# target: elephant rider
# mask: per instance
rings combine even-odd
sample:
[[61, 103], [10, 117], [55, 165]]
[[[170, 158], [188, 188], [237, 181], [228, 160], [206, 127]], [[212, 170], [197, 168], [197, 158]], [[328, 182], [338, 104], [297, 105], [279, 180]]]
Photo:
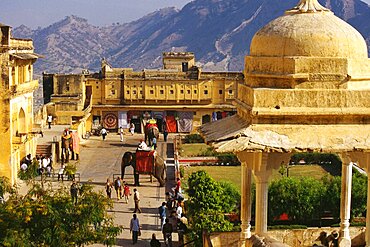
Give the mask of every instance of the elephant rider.
[[141, 139], [139, 145], [138, 149], [140, 150], [149, 151], [151, 150], [150, 147], [149, 148], [143, 139]]

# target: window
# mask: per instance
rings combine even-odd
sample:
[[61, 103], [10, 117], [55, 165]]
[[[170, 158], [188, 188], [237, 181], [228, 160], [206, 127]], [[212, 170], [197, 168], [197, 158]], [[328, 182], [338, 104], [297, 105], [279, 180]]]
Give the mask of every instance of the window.
[[189, 90], [187, 90], [187, 94], [190, 94], [192, 92]]
[[135, 90], [133, 90], [133, 94], [136, 95], [137, 91]]
[[143, 93], [143, 91], [141, 89], [140, 92], [141, 96]]
[[228, 91], [229, 95], [232, 95], [233, 93], [233, 91], [231, 89]]
[[208, 90], [204, 90], [204, 94], [207, 95], [208, 94]]
[[184, 90], [180, 90], [180, 93], [183, 94], [184, 94]]
[[154, 90], [150, 90], [150, 94], [154, 94]]
[[114, 85], [112, 85], [111, 88], [114, 89]]
[[70, 86], [68, 80], [66, 83], [66, 91], [69, 91], [70, 90]]
[[197, 90], [194, 90], [194, 94], [197, 94]]
[[219, 90], [219, 94], [223, 94], [223, 90]]
[[164, 90], [160, 90], [160, 94], [164, 94]]
[[111, 94], [114, 95], [115, 95], [115, 90], [111, 90]]
[[96, 89], [99, 89], [99, 86], [96, 86]]
[[170, 90], [170, 94], [174, 94], [174, 90]]
[[130, 91], [128, 90], [127, 89], [126, 94], [130, 94]]

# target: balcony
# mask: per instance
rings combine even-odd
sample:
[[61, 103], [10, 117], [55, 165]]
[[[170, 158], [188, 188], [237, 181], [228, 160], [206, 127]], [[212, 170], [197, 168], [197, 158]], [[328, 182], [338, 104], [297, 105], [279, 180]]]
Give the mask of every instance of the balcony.
[[10, 88], [10, 92], [12, 96], [16, 96], [24, 94], [33, 92], [34, 91], [38, 88], [39, 85], [38, 80], [33, 80], [31, 81], [16, 85], [12, 85]]

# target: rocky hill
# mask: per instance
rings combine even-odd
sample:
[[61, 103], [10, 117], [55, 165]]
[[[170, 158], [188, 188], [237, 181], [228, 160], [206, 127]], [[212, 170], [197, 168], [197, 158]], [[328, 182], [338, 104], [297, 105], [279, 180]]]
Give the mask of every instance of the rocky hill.
[[[32, 30], [23, 25], [13, 30], [14, 36], [32, 38], [35, 44], [36, 52], [44, 55], [45, 59], [40, 59], [35, 65], [35, 70], [39, 75], [42, 71], [64, 73], [79, 72], [83, 69], [99, 70], [101, 58], [105, 57], [114, 67], [132, 67], [139, 70], [145, 68], [157, 68], [161, 66], [161, 55], [163, 51], [190, 51], [195, 52], [196, 58], [206, 70], [242, 70], [245, 55], [249, 50], [251, 40], [256, 31], [266, 24], [297, 4], [298, 0], [194, 0], [179, 10], [172, 8], [165, 8], [145, 16], [133, 22], [102, 27], [97, 27], [90, 24], [84, 19], [74, 16], [70, 16], [45, 28]], [[370, 7], [365, 3], [359, 0], [321, 0], [322, 5], [328, 7], [338, 16], [348, 22], [360, 31], [370, 46]]]

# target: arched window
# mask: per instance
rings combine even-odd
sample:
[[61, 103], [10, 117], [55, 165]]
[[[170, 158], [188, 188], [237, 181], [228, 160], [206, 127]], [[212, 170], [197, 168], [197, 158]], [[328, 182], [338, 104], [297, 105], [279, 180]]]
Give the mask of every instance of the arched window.
[[24, 108], [21, 108], [18, 115], [18, 133], [27, 133], [27, 127], [25, 113], [23, 109]]
[[12, 67], [12, 73], [11, 71], [12, 79], [12, 85], [16, 85], [15, 67]]
[[32, 81], [32, 65], [28, 65], [28, 81]]

